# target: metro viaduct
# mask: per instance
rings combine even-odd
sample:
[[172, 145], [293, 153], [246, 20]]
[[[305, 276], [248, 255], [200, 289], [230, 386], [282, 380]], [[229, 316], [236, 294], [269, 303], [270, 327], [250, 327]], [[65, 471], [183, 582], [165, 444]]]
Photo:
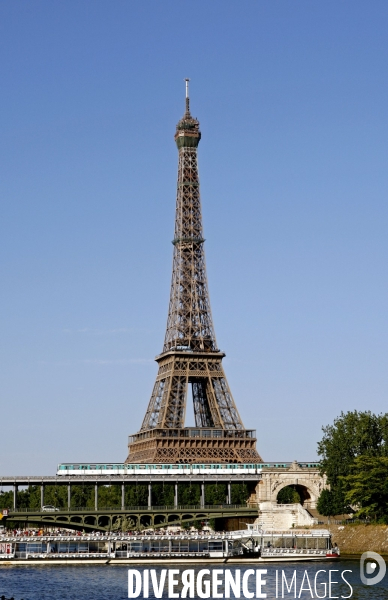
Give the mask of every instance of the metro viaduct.
[[214, 518], [224, 518], [237, 517], [249, 520], [251, 523], [258, 515], [258, 505], [226, 505], [163, 507], [159, 506], [143, 507], [134, 507], [123, 509], [102, 509], [98, 510], [88, 509], [62, 510], [53, 512], [19, 509], [8, 511], [7, 518], [15, 522], [26, 523], [26, 522], [48, 527], [62, 527], [87, 531], [92, 530], [108, 531], [123, 530], [139, 530], [150, 527], [155, 528], [166, 527], [170, 525], [181, 525], [198, 520], [208, 520]]
[[218, 484], [227, 484], [227, 501], [225, 506], [231, 505], [231, 483], [246, 483], [257, 484], [262, 478], [261, 474], [241, 474], [215, 475], [211, 474], [166, 476], [154, 475], [143, 475], [131, 476], [120, 475], [98, 476], [50, 476], [0, 477], [0, 487], [13, 487], [13, 511], [17, 511], [17, 495], [18, 487], [32, 486], [40, 486], [41, 492], [41, 506], [44, 506], [44, 485], [66, 485], [68, 490], [68, 512], [70, 512], [71, 502], [71, 485], [95, 485], [95, 511], [98, 511], [98, 486], [106, 485], [121, 485], [121, 511], [125, 510], [125, 484], [148, 484], [148, 505], [145, 510], [149, 511], [152, 507], [152, 483], [159, 483], [174, 484], [175, 488], [173, 509], [178, 507], [178, 483], [196, 483], [201, 485], [200, 508], [205, 507], [205, 483]]

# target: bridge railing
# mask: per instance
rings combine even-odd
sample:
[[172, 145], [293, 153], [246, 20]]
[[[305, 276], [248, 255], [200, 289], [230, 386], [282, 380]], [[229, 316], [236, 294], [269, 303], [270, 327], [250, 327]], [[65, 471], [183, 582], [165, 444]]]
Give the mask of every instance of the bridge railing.
[[97, 510], [93, 507], [72, 507], [69, 509], [64, 507], [53, 510], [42, 510], [38, 508], [24, 508], [8, 509], [9, 517], [11, 514], [22, 513], [40, 513], [43, 515], [51, 516], [61, 513], [85, 512], [92, 513], [99, 513], [103, 511], [121, 512], [122, 511], [128, 512], [149, 511], [160, 511], [164, 510], [171, 511], [193, 510], [198, 511], [224, 509], [222, 510], [250, 509], [254, 510], [259, 508], [259, 504], [232, 504], [222, 503], [224, 504], [198, 505], [171, 505], [141, 506], [109, 507], [99, 507]]

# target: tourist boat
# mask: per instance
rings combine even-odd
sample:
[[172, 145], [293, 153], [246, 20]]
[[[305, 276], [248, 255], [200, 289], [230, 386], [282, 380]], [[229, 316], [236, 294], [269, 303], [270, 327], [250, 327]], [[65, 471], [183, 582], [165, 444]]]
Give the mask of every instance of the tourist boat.
[[339, 551], [332, 548], [330, 532], [322, 529], [288, 530], [266, 531], [254, 525], [248, 525], [247, 529], [223, 533], [211, 532], [169, 532], [147, 531], [129, 534], [111, 533], [102, 533], [77, 535], [68, 533], [60, 535], [10, 536], [3, 534], [0, 540], [0, 563], [40, 563], [76, 563], [83, 562], [116, 564], [121, 563], [133, 564], [188, 563], [225, 563], [284, 562], [307, 561], [339, 558]]

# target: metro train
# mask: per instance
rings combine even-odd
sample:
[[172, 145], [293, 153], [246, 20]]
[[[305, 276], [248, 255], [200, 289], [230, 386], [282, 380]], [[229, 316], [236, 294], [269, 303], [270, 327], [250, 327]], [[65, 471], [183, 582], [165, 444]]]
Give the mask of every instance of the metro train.
[[[85, 463], [63, 463], [58, 465], [57, 472], [57, 476], [76, 475], [83, 476], [88, 475], [92, 476], [99, 475], [192, 475], [211, 474], [218, 475], [261, 474], [262, 468], [288, 468], [293, 464], [289, 462], [283, 463], [272, 463], [240, 464], [141, 464]], [[319, 463], [312, 462], [297, 463], [302, 467], [315, 469], [319, 467]]]

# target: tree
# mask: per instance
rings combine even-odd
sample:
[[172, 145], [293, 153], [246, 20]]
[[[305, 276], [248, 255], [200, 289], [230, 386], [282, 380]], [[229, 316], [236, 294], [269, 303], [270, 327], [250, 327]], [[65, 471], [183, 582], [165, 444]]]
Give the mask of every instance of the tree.
[[335, 490], [323, 489], [318, 499], [317, 504], [317, 509], [320, 514], [328, 517], [341, 514], [344, 512], [349, 512], [349, 508], [345, 507], [346, 510], [344, 511], [344, 498], [342, 490], [338, 491], [339, 490]]
[[80, 508], [90, 508], [94, 507], [94, 494], [95, 492], [94, 485], [84, 484], [76, 484], [71, 486], [71, 506], [74, 508], [82, 507]]
[[174, 497], [175, 493], [174, 484], [168, 483], [164, 484], [160, 483], [154, 483], [152, 486], [152, 502], [153, 506], [174, 506]]
[[187, 484], [181, 483], [183, 484], [178, 485], [178, 493], [179, 503], [182, 505], [200, 505], [200, 499], [201, 491], [200, 484], [196, 483], [191, 483]]
[[231, 483], [231, 504], [237, 504], [244, 505], [248, 500], [251, 494], [251, 490], [253, 493], [253, 489], [244, 483]]
[[371, 457], [388, 456], [388, 414], [375, 415], [368, 411], [363, 412], [354, 411], [346, 413], [342, 413], [332, 424], [322, 428], [324, 434], [322, 439], [318, 444], [318, 453], [321, 457], [321, 472], [326, 474], [332, 493], [330, 503], [327, 494], [322, 501], [322, 506], [328, 505], [328, 501], [331, 507], [336, 507], [336, 514], [346, 513], [349, 509], [346, 499], [342, 478], [348, 476], [356, 458], [361, 455]]
[[357, 516], [364, 516], [388, 522], [388, 457], [385, 456], [375, 457], [361, 455], [355, 459], [354, 464], [352, 465], [350, 474], [342, 478], [345, 494], [346, 501], [358, 507]]
[[222, 483], [217, 483], [215, 484], [205, 484], [205, 504], [210, 505], [225, 504], [226, 502], [227, 488], [226, 484]]
[[131, 484], [126, 486], [125, 487], [125, 505], [129, 507], [142, 506], [148, 506], [148, 484]]
[[278, 494], [277, 499], [278, 504], [293, 504], [301, 502], [301, 498], [299, 494], [294, 487], [290, 486], [286, 486], [280, 490]]
[[98, 486], [98, 506], [101, 508], [119, 508], [121, 505], [121, 486], [116, 484], [112, 485], [102, 485]]
[[6, 508], [11, 509], [13, 506], [13, 491], [9, 491], [5, 492], [1, 490], [0, 493], [0, 509]]

